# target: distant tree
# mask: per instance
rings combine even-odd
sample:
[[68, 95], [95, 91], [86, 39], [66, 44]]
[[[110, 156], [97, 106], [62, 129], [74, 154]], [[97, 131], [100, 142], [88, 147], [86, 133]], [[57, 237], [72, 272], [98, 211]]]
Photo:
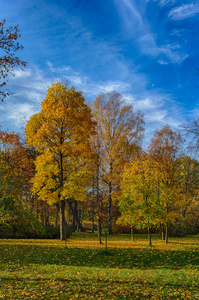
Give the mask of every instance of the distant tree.
[[[6, 81], [4, 81], [4, 80], [12, 70], [14, 67], [19, 66], [23, 67], [26, 66], [26, 62], [19, 59], [14, 53], [18, 50], [22, 50], [23, 46], [18, 43], [17, 40], [21, 35], [18, 28], [19, 24], [13, 27], [9, 27], [6, 29], [4, 28], [5, 22], [5, 20], [2, 21], [4, 22], [0, 22], [0, 48], [5, 54], [0, 57], [0, 80], [4, 82], [0, 82], [0, 88], [4, 87], [6, 85]], [[0, 91], [0, 95], [2, 102], [7, 95], [8, 97], [8, 93], [1, 90]]]

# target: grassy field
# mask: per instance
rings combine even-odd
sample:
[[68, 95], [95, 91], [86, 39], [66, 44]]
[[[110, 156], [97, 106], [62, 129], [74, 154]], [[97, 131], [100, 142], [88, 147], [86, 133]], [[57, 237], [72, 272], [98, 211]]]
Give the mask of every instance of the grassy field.
[[0, 299], [102, 299], [199, 299], [199, 236], [195, 236], [183, 238], [171, 238], [167, 245], [156, 236], [152, 238], [153, 247], [146, 246], [148, 242], [146, 235], [137, 235], [134, 242], [130, 240], [130, 235], [114, 235], [108, 238], [108, 252], [104, 250], [105, 245], [99, 245], [95, 234], [78, 233], [72, 236], [66, 243], [58, 240], [0, 240]]

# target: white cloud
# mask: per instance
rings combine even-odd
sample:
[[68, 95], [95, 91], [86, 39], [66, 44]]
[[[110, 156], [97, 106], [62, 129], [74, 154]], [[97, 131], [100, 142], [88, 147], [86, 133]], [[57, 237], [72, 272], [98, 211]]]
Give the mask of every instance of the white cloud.
[[199, 13], [199, 5], [191, 3], [192, 4], [184, 4], [178, 7], [173, 8], [170, 12], [168, 16], [172, 19], [175, 20], [180, 20], [192, 17]]
[[160, 60], [159, 58], [158, 63], [161, 65], [168, 65], [168, 62], [163, 60]]

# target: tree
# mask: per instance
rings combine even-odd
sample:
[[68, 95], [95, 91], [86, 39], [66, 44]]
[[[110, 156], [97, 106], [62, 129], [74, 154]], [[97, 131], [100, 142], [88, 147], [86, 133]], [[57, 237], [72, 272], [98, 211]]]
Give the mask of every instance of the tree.
[[119, 204], [121, 211], [123, 220], [132, 226], [147, 228], [148, 230], [149, 245], [151, 246], [151, 235], [150, 231], [152, 226], [153, 225], [157, 224], [160, 212], [160, 201], [159, 192], [163, 187], [163, 175], [160, 171], [159, 164], [155, 161], [147, 154], [143, 154], [140, 158], [135, 159], [129, 164], [127, 164], [124, 170], [122, 184], [121, 186], [122, 190], [122, 194], [119, 198]]
[[149, 146], [149, 152], [154, 161], [158, 162], [160, 167], [160, 171], [164, 176], [164, 188], [161, 192], [161, 204], [164, 212], [162, 215], [162, 223], [164, 224], [166, 232], [165, 233], [165, 242], [168, 243], [168, 226], [169, 222], [174, 222], [178, 215], [177, 208], [180, 204], [180, 188], [178, 183], [177, 174], [178, 159], [181, 155], [180, 151], [182, 148], [182, 139], [179, 132], [176, 132], [171, 129], [169, 125], [165, 125], [161, 130], [155, 132], [153, 137]]
[[139, 152], [142, 139], [143, 127], [143, 116], [139, 111], [135, 113], [133, 110], [133, 106], [126, 104], [118, 92], [113, 91], [105, 94], [100, 94], [96, 99], [93, 105], [93, 112], [94, 118], [98, 125], [98, 132], [100, 144], [100, 176], [107, 187], [108, 197], [108, 230], [110, 235], [112, 232], [112, 207], [113, 193], [118, 185], [124, 165], [138, 150]]
[[35, 162], [36, 168], [36, 173], [33, 180], [33, 191], [38, 194], [40, 200], [46, 200], [49, 204], [58, 203], [60, 208], [60, 237], [62, 240], [66, 238], [65, 225], [65, 212], [66, 200], [72, 198], [82, 201], [85, 197], [85, 188], [89, 180], [89, 170], [86, 164], [91, 152], [90, 141], [91, 134], [93, 133], [95, 124], [92, 120], [91, 110], [85, 102], [81, 92], [76, 92], [74, 87], [70, 88], [59, 83], [55, 83], [49, 88], [46, 97], [42, 102], [42, 107], [41, 111], [30, 118], [25, 130], [27, 137], [29, 146], [35, 146], [39, 152]]
[[17, 134], [12, 132], [12, 133], [0, 131], [0, 183], [1, 181], [0, 190], [0, 216], [1, 236], [6, 235], [12, 237], [21, 235], [23, 230], [23, 237], [25, 233], [35, 235], [40, 226], [31, 212], [31, 205], [30, 180], [34, 173], [33, 163], [29, 156], [29, 154], [26, 150], [23, 142]]
[[[6, 29], [4, 29], [5, 21], [4, 19], [3, 22], [0, 22], [0, 48], [5, 52], [4, 56], [0, 57], [0, 80], [4, 79], [2, 80], [4, 81], [0, 83], [0, 88], [4, 87], [6, 85], [6, 81], [3, 80], [8, 76], [8, 75], [14, 67], [19, 66], [21, 67], [26, 66], [26, 62], [19, 59], [15, 54], [16, 51], [24, 49], [23, 48], [23, 46], [18, 43], [17, 40], [21, 35], [18, 28], [19, 24], [13, 27], [9, 27]], [[4, 99], [8, 94], [7, 92], [0, 91], [0, 95], [2, 98], [2, 102]]]

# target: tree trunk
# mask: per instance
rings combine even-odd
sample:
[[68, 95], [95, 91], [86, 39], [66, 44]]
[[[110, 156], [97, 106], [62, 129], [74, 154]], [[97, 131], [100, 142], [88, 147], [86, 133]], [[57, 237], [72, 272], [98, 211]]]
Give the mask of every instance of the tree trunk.
[[109, 234], [110, 234], [114, 233], [112, 231], [112, 184], [113, 183], [109, 182], [109, 191], [108, 206], [108, 230]]
[[100, 217], [98, 214], [98, 239], [100, 244], [102, 244], [101, 237], [101, 230], [102, 232], [101, 223]]
[[164, 224], [160, 224], [161, 236], [162, 240], [165, 240], [165, 231]]
[[150, 227], [148, 223], [148, 236], [149, 246], [151, 246], [152, 245], [151, 240], [151, 236]]
[[59, 205], [58, 203], [55, 204], [56, 208], [55, 216], [54, 223], [54, 227], [57, 227], [58, 225], [58, 214], [60, 210]]
[[101, 237], [102, 228], [101, 226], [100, 209], [100, 201], [99, 184], [99, 168], [100, 164], [99, 161], [99, 157], [97, 154], [97, 161], [96, 178], [96, 195], [97, 209], [98, 225], [97, 227], [98, 231], [98, 239], [100, 244], [102, 244]]
[[65, 208], [66, 204], [65, 200], [61, 200], [60, 203], [60, 239], [62, 240], [66, 240], [66, 227], [65, 212]]
[[74, 203], [72, 211], [73, 215], [73, 223], [72, 227], [73, 231], [76, 231], [78, 229], [77, 226], [78, 211], [77, 210], [77, 201], [74, 200], [73, 203]]
[[168, 241], [168, 221], [166, 222], [165, 233], [165, 242], [167, 245]]
[[131, 240], [134, 241], [134, 234], [133, 227], [131, 227]]
[[112, 228], [112, 183], [111, 179], [112, 181], [112, 177], [113, 169], [112, 162], [110, 162], [110, 174], [109, 189], [108, 207], [108, 230], [109, 234], [112, 234], [113, 233]]
[[92, 212], [92, 220], [91, 218], [92, 224], [92, 233], [94, 233], [95, 229], [94, 216], [93, 210]]
[[72, 226], [72, 230], [74, 233], [77, 229], [79, 231], [85, 232], [85, 229], [83, 227], [80, 219], [78, 213], [77, 201], [73, 199], [67, 199], [67, 201], [69, 205], [69, 207], [72, 212], [73, 219]]

